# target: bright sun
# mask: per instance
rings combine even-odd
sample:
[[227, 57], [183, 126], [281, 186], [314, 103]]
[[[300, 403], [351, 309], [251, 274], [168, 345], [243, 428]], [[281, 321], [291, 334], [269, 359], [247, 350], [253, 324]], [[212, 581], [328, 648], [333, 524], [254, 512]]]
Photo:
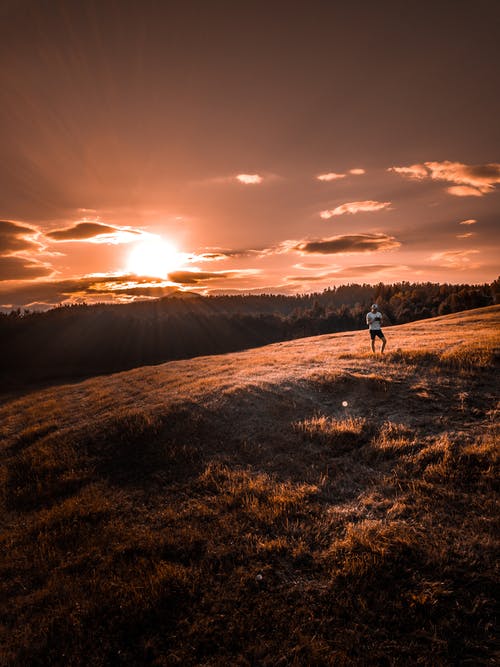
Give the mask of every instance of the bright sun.
[[137, 275], [162, 278], [166, 278], [169, 272], [176, 270], [183, 264], [184, 255], [177, 250], [173, 245], [160, 239], [149, 239], [139, 243], [131, 252], [129, 256], [127, 265], [128, 271]]

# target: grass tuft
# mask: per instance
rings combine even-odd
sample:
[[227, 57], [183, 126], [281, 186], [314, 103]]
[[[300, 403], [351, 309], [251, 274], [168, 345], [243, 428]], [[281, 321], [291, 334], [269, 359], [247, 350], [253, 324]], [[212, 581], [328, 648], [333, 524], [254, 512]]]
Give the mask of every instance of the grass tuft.
[[398, 349], [387, 354], [384, 358], [390, 362], [417, 366], [432, 367], [444, 371], [456, 371], [468, 373], [475, 373], [479, 370], [492, 369], [498, 361], [498, 350], [491, 342], [480, 342], [473, 344], [466, 344], [455, 346], [448, 350], [440, 352], [425, 350], [406, 350]]
[[327, 447], [331, 447], [334, 452], [340, 454], [360, 446], [369, 439], [371, 432], [371, 428], [368, 424], [366, 419], [357, 417], [349, 417], [342, 419], [338, 419], [323, 415], [318, 415], [311, 418], [305, 419], [294, 423], [294, 428], [296, 432], [302, 435], [305, 440], [315, 442]]

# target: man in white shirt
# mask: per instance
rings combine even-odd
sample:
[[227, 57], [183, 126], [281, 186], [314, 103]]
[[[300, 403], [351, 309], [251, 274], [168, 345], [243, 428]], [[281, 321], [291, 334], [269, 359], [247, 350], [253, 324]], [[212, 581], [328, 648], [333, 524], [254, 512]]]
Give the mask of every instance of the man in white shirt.
[[371, 339], [371, 348], [373, 353], [375, 353], [375, 338], [379, 337], [382, 341], [381, 353], [383, 353], [387, 342], [381, 328], [382, 314], [378, 309], [378, 304], [373, 304], [370, 311], [366, 314], [366, 322], [369, 328]]

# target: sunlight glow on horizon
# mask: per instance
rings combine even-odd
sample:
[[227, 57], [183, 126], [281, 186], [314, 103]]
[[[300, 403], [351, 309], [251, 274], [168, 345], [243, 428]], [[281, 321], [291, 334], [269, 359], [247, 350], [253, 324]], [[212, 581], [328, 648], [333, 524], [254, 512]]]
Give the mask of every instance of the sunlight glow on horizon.
[[128, 257], [127, 266], [128, 271], [139, 276], [148, 276], [162, 278], [166, 278], [170, 272], [180, 269], [185, 264], [188, 257], [186, 253], [180, 252], [171, 242], [167, 242], [160, 238], [152, 238], [145, 241], [142, 241], [133, 248]]

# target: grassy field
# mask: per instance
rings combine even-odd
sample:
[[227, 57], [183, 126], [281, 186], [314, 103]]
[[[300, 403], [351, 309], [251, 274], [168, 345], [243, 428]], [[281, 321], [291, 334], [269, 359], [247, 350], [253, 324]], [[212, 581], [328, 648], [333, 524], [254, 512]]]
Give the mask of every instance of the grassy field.
[[238, 353], [175, 362], [1, 398], [0, 413], [2, 531], [0, 545], [0, 665], [206, 665], [430, 665], [496, 665], [495, 618], [498, 589], [498, 372], [500, 307], [496, 306], [386, 329], [387, 354], [372, 356], [367, 332], [342, 333], [282, 343]]

